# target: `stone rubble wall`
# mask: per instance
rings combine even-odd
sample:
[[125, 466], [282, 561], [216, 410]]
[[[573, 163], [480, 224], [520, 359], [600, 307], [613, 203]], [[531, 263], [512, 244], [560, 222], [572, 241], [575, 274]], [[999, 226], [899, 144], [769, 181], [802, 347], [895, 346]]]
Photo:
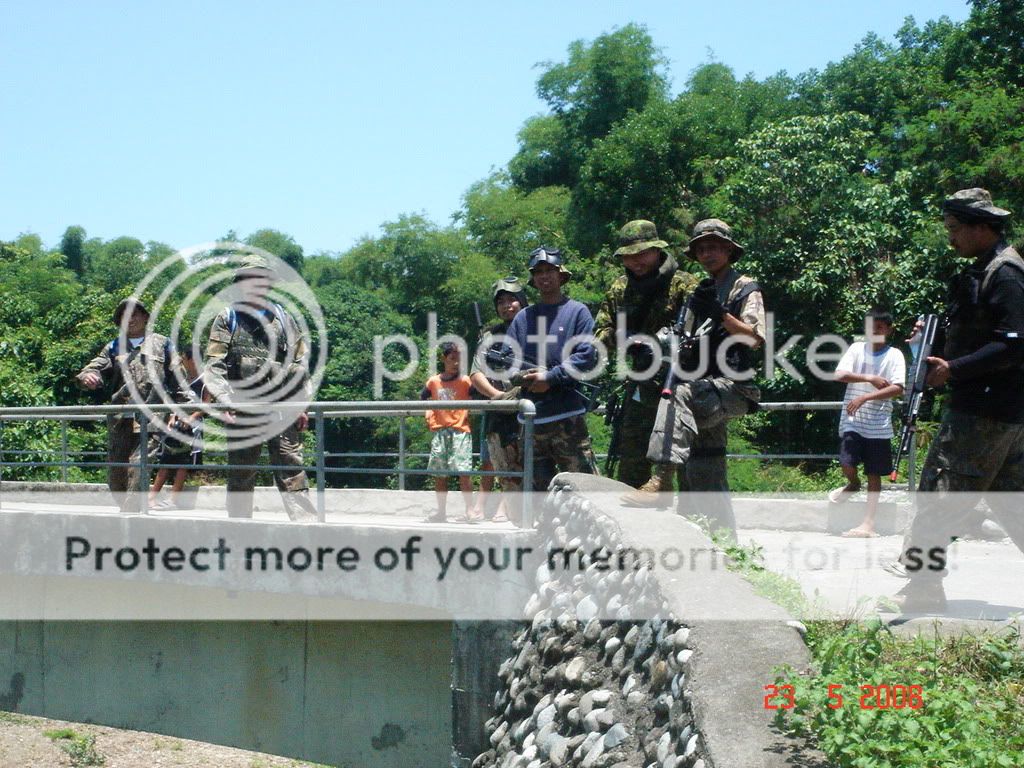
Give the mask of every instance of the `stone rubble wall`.
[[[500, 687], [493, 702], [496, 715], [485, 723], [490, 747], [472, 762], [473, 768], [558, 768], [565, 765], [586, 768], [705, 768], [706, 754], [691, 706], [690, 631], [671, 614], [647, 563], [627, 572], [599, 568], [584, 555], [582, 574], [539, 567], [525, 612], [532, 623], [513, 638], [513, 654], [499, 669]], [[541, 539], [570, 550], [590, 552], [602, 547], [614, 553], [622, 546], [616, 521], [598, 514], [586, 498], [573, 492], [571, 484], [560, 476], [553, 484], [538, 525]], [[648, 621], [630, 621], [630, 615], [652, 615]], [[637, 609], [632, 614], [623, 602]]]

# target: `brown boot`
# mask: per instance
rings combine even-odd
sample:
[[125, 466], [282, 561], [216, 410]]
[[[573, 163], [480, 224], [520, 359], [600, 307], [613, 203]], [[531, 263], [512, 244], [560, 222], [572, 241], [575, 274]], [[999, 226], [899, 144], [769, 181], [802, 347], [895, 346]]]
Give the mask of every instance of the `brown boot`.
[[658, 465], [654, 475], [643, 485], [623, 495], [620, 499], [623, 506], [664, 509], [669, 506], [672, 498], [672, 478], [675, 468], [671, 465]]

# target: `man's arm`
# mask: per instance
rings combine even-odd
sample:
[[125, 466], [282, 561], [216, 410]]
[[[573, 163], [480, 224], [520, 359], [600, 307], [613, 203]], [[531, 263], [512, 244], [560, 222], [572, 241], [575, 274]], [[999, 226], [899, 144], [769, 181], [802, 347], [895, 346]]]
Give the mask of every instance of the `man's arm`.
[[79, 387], [88, 390], [94, 390], [109, 382], [114, 370], [114, 364], [110, 342], [104, 346], [101, 352], [85, 365], [75, 378]]
[[213, 403], [231, 404], [232, 389], [228, 379], [228, 367], [226, 359], [231, 341], [231, 331], [228, 325], [227, 311], [219, 313], [211, 325], [205, 356], [204, 377], [205, 390], [209, 395]]
[[576, 379], [570, 374], [571, 370], [585, 372], [593, 369], [597, 363], [597, 349], [586, 337], [593, 338], [594, 320], [586, 306], [581, 305], [574, 318], [573, 336], [579, 339], [573, 349], [568, 359], [549, 369], [543, 374], [543, 380], [553, 384], [560, 384], [573, 383]]
[[948, 378], [955, 380], [967, 380], [983, 376], [996, 371], [1019, 365], [1024, 358], [1024, 278], [1014, 267], [1006, 265], [999, 270], [994, 278], [988, 301], [994, 323], [992, 340], [973, 353], [946, 362], [948, 366]]
[[618, 280], [609, 289], [604, 298], [594, 319], [593, 332], [595, 340], [599, 341], [610, 354], [616, 347], [615, 323], [619, 305], [617, 293], [618, 289]]
[[763, 344], [766, 325], [765, 311], [762, 293], [758, 290], [750, 293], [744, 300], [737, 317], [727, 312], [723, 316], [722, 325], [729, 334], [745, 336], [748, 343], [755, 349]]

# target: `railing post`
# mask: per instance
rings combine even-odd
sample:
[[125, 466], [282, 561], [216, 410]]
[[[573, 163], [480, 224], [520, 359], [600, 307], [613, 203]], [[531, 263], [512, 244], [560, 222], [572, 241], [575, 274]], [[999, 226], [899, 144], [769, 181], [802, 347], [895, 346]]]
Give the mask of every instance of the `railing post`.
[[406, 453], [406, 416], [402, 415], [399, 422], [399, 445], [398, 468], [398, 489], [404, 491], [405, 487]]
[[[2, 478], [4, 467], [3, 444], [4, 430], [5, 424], [4, 420], [0, 417], [0, 488], [2, 488]], [[2, 494], [0, 494], [0, 498], [2, 498]]]
[[316, 468], [317, 498], [317, 515], [320, 522], [325, 522], [325, 482], [326, 478], [325, 467], [325, 446], [324, 413], [322, 409], [318, 409], [315, 413]]
[[522, 453], [523, 467], [523, 508], [522, 512], [523, 526], [527, 528], [533, 528], [533, 509], [532, 501], [534, 470], [534, 418], [537, 410], [530, 400], [522, 400], [518, 403], [524, 420]]
[[61, 419], [60, 423], [61, 427], [61, 465], [60, 467], [61, 481], [67, 483], [68, 455], [68, 428], [67, 419]]
[[140, 428], [139, 439], [139, 477], [138, 481], [139, 503], [139, 514], [146, 514], [148, 510], [148, 493], [150, 484], [149, 469], [149, 421], [145, 409], [139, 408], [137, 414]]

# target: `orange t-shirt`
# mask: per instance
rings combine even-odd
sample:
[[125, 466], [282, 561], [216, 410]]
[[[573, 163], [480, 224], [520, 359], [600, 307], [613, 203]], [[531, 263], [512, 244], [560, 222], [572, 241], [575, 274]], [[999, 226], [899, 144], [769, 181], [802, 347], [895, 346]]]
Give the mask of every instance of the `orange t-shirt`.
[[[443, 379], [441, 375], [434, 375], [426, 382], [425, 389], [433, 400], [470, 400], [470, 391], [471, 384], [469, 376], [458, 376], [450, 380]], [[435, 431], [445, 428], [450, 428], [467, 434], [470, 430], [468, 410], [464, 409], [457, 410], [428, 410], [425, 415], [428, 426], [431, 431]]]

